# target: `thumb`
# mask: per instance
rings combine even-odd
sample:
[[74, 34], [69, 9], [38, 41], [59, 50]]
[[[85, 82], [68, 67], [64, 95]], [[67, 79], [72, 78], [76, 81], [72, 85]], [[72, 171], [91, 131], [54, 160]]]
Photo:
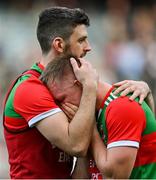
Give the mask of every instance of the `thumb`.
[[70, 58], [70, 62], [74, 71], [74, 72], [79, 69], [77, 62], [74, 58]]

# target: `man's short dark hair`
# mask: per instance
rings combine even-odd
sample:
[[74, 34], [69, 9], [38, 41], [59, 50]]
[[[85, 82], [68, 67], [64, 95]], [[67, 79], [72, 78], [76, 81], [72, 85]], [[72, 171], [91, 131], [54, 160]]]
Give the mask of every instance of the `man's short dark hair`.
[[37, 37], [41, 47], [43, 54], [47, 54], [51, 48], [51, 42], [54, 38], [58, 36], [64, 38], [62, 39], [67, 40], [69, 38], [72, 33], [74, 28], [78, 25], [82, 25], [83, 24], [87, 26], [89, 26], [89, 19], [85, 12], [81, 9], [77, 8], [72, 9], [64, 7], [52, 7], [47, 9], [46, 9], [40, 13], [39, 18], [39, 20], [37, 30]]

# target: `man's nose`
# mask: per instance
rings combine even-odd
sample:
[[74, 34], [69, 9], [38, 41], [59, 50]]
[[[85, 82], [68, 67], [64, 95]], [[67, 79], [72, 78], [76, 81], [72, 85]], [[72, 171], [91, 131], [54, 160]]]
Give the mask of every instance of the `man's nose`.
[[85, 48], [84, 48], [86, 52], [92, 51], [91, 50], [91, 46], [89, 42], [87, 42]]

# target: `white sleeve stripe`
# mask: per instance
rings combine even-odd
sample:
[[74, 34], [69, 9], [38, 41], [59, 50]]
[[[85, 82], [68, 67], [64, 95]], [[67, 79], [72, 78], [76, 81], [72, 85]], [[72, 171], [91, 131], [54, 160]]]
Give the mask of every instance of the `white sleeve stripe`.
[[101, 108], [98, 113], [98, 119], [100, 117], [102, 110]]
[[109, 102], [105, 101], [106, 106], [110, 105], [109, 104]]
[[113, 99], [110, 97], [106, 98], [111, 102]]
[[139, 148], [139, 142], [135, 141], [123, 140], [119, 141], [113, 142], [107, 145], [107, 149], [114, 147], [128, 146], [135, 147]]
[[45, 118], [50, 116], [54, 114], [63, 111], [59, 108], [54, 108], [56, 109], [52, 109], [48, 111], [42, 113], [34, 117], [30, 120], [29, 121], [28, 123], [29, 127], [33, 127], [35, 124], [36, 123]]
[[116, 99], [118, 97], [116, 96], [112, 93], [110, 93], [111, 96]]

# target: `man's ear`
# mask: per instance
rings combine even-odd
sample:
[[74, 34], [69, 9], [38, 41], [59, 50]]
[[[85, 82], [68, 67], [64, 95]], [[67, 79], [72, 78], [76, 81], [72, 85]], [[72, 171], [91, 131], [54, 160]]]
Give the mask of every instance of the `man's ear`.
[[52, 41], [52, 45], [55, 50], [60, 53], [62, 53], [64, 50], [65, 43], [63, 39], [61, 37], [57, 37]]

